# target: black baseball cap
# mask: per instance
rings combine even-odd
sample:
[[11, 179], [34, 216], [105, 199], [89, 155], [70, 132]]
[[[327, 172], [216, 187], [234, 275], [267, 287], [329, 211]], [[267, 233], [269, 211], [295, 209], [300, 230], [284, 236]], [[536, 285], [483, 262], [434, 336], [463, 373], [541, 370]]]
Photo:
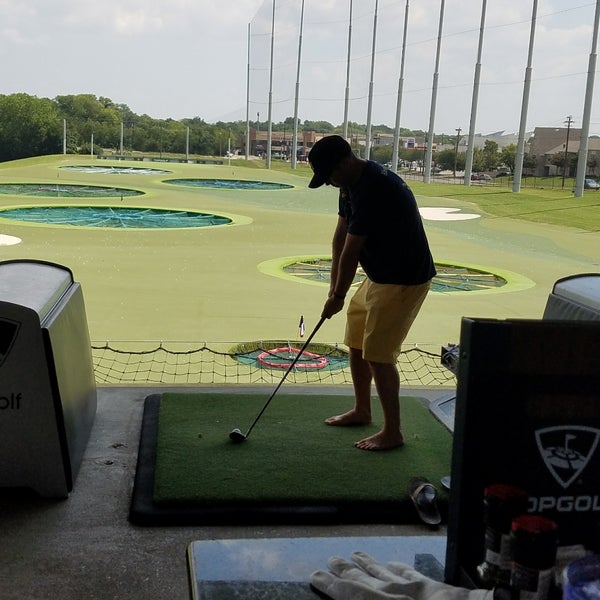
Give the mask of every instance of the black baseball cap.
[[352, 154], [352, 150], [350, 144], [342, 137], [338, 135], [329, 135], [317, 141], [311, 149], [308, 155], [309, 162], [313, 170], [314, 174], [308, 186], [310, 188], [318, 188], [326, 182], [337, 165], [342, 159]]

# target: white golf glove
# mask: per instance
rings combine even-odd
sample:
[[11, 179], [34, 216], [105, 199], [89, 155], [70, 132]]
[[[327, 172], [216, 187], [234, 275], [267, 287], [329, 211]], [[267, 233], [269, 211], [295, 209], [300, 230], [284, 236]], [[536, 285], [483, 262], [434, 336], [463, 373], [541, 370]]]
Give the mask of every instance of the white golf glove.
[[311, 583], [314, 588], [335, 600], [493, 600], [493, 590], [470, 590], [453, 586], [438, 582], [424, 576], [408, 565], [396, 562], [388, 562], [385, 566], [378, 563], [369, 555], [361, 552], [356, 552], [351, 555], [352, 562], [348, 562], [339, 557], [331, 557], [328, 562], [330, 572], [316, 571], [311, 576]]

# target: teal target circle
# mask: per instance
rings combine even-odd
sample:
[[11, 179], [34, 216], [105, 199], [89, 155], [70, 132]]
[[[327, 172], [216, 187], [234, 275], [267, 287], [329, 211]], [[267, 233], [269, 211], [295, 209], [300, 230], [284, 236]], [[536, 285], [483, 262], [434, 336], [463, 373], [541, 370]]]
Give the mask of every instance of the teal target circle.
[[0, 218], [23, 222], [52, 225], [100, 228], [133, 229], [147, 229], [151, 230], [181, 228], [193, 228], [228, 225], [234, 220], [226, 216], [193, 211], [160, 209], [139, 207], [99, 206], [36, 206], [34, 207], [16, 207], [0, 210]]
[[142, 195], [145, 193], [138, 190], [109, 186], [84, 185], [78, 184], [46, 183], [35, 184], [31, 183], [11, 183], [7, 184], [0, 184], [0, 194], [20, 196], [71, 198], [74, 197], [92, 198], [113, 197], [129, 197]]
[[175, 185], [192, 187], [197, 188], [231, 190], [246, 190], [269, 191], [277, 190], [292, 189], [294, 186], [288, 184], [260, 181], [248, 180], [189, 178], [183, 179], [172, 179], [164, 180], [164, 183]]

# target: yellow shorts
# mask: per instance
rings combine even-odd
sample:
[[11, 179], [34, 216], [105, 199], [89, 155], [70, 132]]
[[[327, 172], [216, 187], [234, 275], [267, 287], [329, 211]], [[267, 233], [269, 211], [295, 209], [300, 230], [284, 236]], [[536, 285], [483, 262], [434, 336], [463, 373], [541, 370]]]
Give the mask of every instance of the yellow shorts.
[[344, 342], [349, 348], [362, 349], [363, 357], [367, 361], [395, 364], [400, 353], [401, 347], [415, 319], [430, 288], [430, 281], [423, 284], [413, 285], [377, 284], [365, 278], [348, 304], [346, 328]]

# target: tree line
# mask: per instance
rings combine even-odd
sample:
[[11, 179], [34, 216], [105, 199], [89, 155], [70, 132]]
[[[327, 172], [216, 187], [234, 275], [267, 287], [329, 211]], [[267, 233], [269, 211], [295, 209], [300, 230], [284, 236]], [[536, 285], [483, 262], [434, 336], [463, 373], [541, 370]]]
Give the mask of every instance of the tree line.
[[[208, 123], [199, 117], [180, 119], [158, 119], [134, 113], [126, 104], [113, 102], [110, 98], [88, 94], [58, 96], [54, 99], [40, 98], [23, 93], [0, 95], [0, 162], [43, 155], [63, 153], [64, 148], [68, 154], [102, 154], [107, 152], [129, 154], [184, 154], [187, 150], [191, 155], [210, 156], [223, 156], [228, 149], [244, 151], [246, 128], [246, 121]], [[473, 171], [492, 170], [501, 163], [513, 169], [516, 148], [510, 146], [499, 152], [496, 142], [487, 141], [483, 149], [474, 149]], [[464, 169], [465, 153], [446, 149], [434, 153], [435, 164], [444, 169]], [[306, 121], [298, 124], [299, 130], [312, 131], [326, 134], [342, 132], [342, 125], [336, 126], [326, 121]], [[371, 158], [383, 163], [391, 161], [392, 149], [390, 145], [372, 147]], [[421, 161], [423, 157], [423, 150], [401, 148], [400, 159], [408, 162]], [[293, 131], [294, 117], [288, 117], [284, 121], [272, 124], [272, 131]], [[425, 131], [404, 129], [399, 132], [404, 137], [425, 138]], [[351, 133], [363, 134], [365, 125], [351, 122], [347, 125]], [[374, 134], [393, 134], [393, 129], [385, 125], [373, 126]], [[268, 126], [254, 121], [251, 126], [263, 130]], [[453, 139], [447, 135], [440, 138]]]
[[[210, 156], [222, 156], [229, 148], [244, 151], [246, 128], [246, 121], [208, 123], [199, 117], [180, 119], [157, 119], [144, 114], [136, 114], [126, 104], [118, 103], [106, 97], [84, 94], [58, 96], [54, 99], [40, 98], [23, 93], [0, 95], [0, 162], [43, 155], [64, 153], [65, 145], [67, 154], [102, 154], [108, 152], [130, 154], [134, 153], [151, 154], [184, 154], [187, 150], [191, 155]], [[306, 130], [330, 133], [335, 130], [335, 126], [323, 121], [304, 121], [301, 127]], [[273, 131], [291, 131], [293, 127], [293, 116], [279, 123], [272, 124]], [[253, 128], [266, 129], [267, 123], [252, 123]]]
[[[168, 119], [155, 119], [145, 114], [137, 115], [125, 104], [115, 103], [109, 98], [85, 94], [58, 96], [54, 99], [40, 98], [23, 93], [0, 95], [0, 162], [42, 155], [62, 153], [66, 141], [66, 152], [70, 154], [90, 154], [93, 145], [94, 154], [101, 154], [106, 151], [120, 152], [122, 143], [123, 153], [184, 153], [187, 145], [191, 154], [216, 155], [230, 136], [233, 141], [245, 130], [245, 122], [208, 124], [198, 117], [180, 120]], [[63, 123], [66, 123], [66, 138], [64, 134]], [[186, 138], [189, 127], [189, 146]]]

